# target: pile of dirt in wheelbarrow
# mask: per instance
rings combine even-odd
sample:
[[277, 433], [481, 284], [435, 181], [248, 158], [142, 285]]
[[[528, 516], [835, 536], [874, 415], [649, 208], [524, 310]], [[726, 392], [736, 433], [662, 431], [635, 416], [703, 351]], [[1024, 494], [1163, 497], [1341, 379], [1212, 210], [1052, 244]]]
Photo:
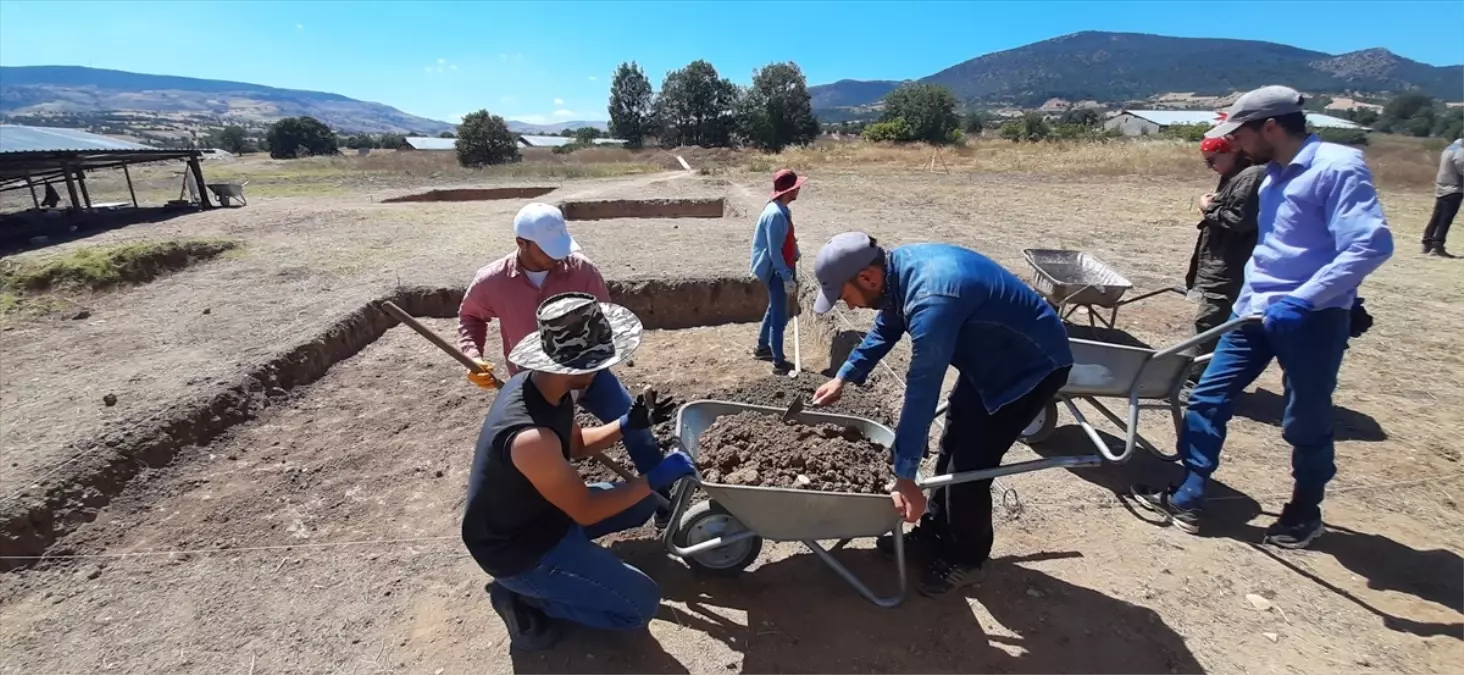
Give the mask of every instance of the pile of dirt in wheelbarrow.
[[704, 481], [718, 483], [804, 489], [817, 491], [880, 494], [885, 492], [892, 476], [889, 466], [889, 451], [855, 430], [828, 424], [809, 425], [783, 421], [775, 416], [754, 412], [746, 412], [719, 418], [700, 436], [698, 461]]

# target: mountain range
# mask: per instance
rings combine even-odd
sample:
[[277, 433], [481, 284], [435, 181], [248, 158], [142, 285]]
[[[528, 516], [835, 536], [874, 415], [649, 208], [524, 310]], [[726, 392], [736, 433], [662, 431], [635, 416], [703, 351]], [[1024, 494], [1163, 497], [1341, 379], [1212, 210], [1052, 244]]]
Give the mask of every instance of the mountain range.
[[336, 94], [279, 88], [238, 82], [146, 74], [73, 66], [30, 66], [22, 67], [0, 67], [0, 113], [31, 118], [66, 115], [125, 112], [155, 113], [182, 119], [186, 118], [204, 123], [261, 125], [286, 117], [308, 115], [341, 132], [396, 133], [437, 133], [454, 130], [454, 124], [412, 115], [385, 104], [361, 101]]
[[[1053, 98], [1120, 105], [1178, 91], [1216, 97], [1269, 84], [1286, 84], [1308, 93], [1379, 95], [1415, 90], [1446, 101], [1464, 100], [1464, 66], [1434, 66], [1407, 59], [1380, 48], [1334, 55], [1268, 42], [1227, 39], [1171, 37], [1145, 34], [1089, 31], [1071, 34], [974, 58], [916, 80], [947, 87], [967, 105], [1036, 107]], [[809, 88], [815, 111], [873, 105], [901, 82], [843, 80]]]

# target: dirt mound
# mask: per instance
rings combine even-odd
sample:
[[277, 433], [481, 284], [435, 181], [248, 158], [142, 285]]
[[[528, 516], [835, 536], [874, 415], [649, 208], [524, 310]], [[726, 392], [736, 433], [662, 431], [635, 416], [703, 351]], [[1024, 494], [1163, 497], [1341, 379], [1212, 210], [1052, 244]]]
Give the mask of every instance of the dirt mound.
[[828, 424], [809, 425], [793, 422], [784, 422], [773, 416], [752, 412], [718, 418], [701, 436], [699, 462], [706, 482], [805, 489], [828, 492], [883, 493], [890, 478], [887, 449], [867, 439], [856, 430]]
[[[813, 393], [818, 387], [828, 381], [828, 377], [812, 372], [803, 372], [796, 378], [771, 375], [732, 390], [715, 393], [708, 398], [775, 407], [787, 407], [795, 397], [801, 397], [807, 404], [811, 402]], [[882, 398], [876, 389], [851, 385], [845, 387], [841, 400], [833, 405], [816, 409], [820, 412], [857, 416], [887, 424], [892, 422], [891, 403]]]

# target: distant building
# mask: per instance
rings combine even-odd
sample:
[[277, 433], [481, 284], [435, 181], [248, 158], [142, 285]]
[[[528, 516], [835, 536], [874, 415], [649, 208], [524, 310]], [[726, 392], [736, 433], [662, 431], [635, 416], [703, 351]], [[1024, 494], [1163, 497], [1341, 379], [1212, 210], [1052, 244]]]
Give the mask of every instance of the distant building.
[[[1213, 126], [1220, 121], [1219, 113], [1211, 111], [1146, 110], [1123, 110], [1107, 120], [1104, 125], [1105, 130], [1117, 130], [1125, 136], [1138, 136], [1156, 134], [1170, 126], [1200, 125]], [[1333, 128], [1371, 130], [1349, 120], [1318, 113], [1310, 113], [1306, 114], [1308, 125], [1319, 128]]]
[[[526, 147], [536, 147], [549, 148], [565, 146], [575, 142], [575, 138], [560, 136], [526, 135], [520, 135], [519, 140], [520, 144]], [[599, 138], [592, 142], [597, 145], [609, 145], [618, 146], [623, 145], [627, 142], [619, 139]]]
[[456, 148], [456, 139], [450, 138], [424, 137], [406, 137], [405, 140], [411, 150], [438, 151], [454, 151]]

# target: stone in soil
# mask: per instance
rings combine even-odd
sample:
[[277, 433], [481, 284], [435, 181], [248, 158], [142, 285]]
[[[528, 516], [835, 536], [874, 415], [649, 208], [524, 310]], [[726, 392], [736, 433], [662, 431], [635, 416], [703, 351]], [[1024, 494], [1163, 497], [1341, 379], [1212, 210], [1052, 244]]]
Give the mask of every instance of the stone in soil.
[[808, 425], [795, 422], [785, 422], [774, 416], [752, 411], [718, 418], [700, 437], [698, 462], [706, 482], [869, 494], [885, 493], [891, 478], [888, 449], [866, 438], [856, 430], [829, 424]]

